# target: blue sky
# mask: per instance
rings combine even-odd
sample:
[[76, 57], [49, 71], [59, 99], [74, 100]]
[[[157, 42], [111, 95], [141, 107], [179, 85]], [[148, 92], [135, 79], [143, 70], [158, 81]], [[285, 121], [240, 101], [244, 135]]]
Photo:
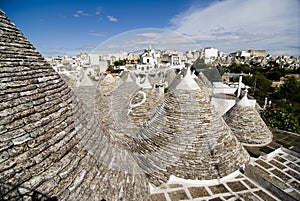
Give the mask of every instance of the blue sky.
[[[0, 7], [42, 54], [46, 56], [64, 54], [75, 54], [82, 50], [92, 51], [100, 43], [118, 34], [136, 29], [151, 28], [167, 29], [181, 33], [193, 39], [202, 47], [212, 46], [226, 53], [241, 49], [266, 49], [269, 53], [278, 55], [282, 54], [300, 56], [300, 4], [298, 0], [225, 0], [221, 1], [179, 0], [153, 0], [149, 1], [139, 0], [109, 0], [105, 1], [99, 0], [25, 0], [0, 0]], [[154, 35], [148, 34], [148, 38]]]

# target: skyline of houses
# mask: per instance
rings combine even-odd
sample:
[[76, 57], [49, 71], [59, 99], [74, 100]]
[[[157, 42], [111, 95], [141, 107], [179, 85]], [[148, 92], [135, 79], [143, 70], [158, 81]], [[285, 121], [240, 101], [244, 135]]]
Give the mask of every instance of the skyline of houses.
[[[96, 66], [92, 64], [91, 57], [88, 53], [82, 53], [74, 57], [61, 57], [44, 59], [41, 55], [2, 11], [0, 11], [1, 53], [2, 57], [1, 64], [1, 142], [0, 162], [1, 182], [1, 200], [166, 200], [170, 201], [185, 200], [300, 200], [299, 183], [299, 134], [269, 129], [259, 114], [256, 100], [248, 96], [248, 88], [242, 89], [242, 75], [237, 88], [232, 90], [222, 83], [210, 82], [204, 71], [196, 75], [192, 68], [199, 58], [205, 62], [206, 57], [212, 63], [216, 61], [215, 50], [199, 51], [198, 58], [181, 52], [156, 51], [150, 47], [128, 66], [115, 55], [109, 55], [108, 59], [116, 59], [112, 64], [117, 66], [124, 65], [127, 70], [115, 77], [110, 73], [102, 73], [98, 83], [93, 81], [92, 76], [100, 76], [101, 70], [100, 62], [109, 66], [110, 60], [105, 60], [103, 55], [96, 56]], [[143, 75], [138, 71], [148, 71]], [[185, 68], [179, 69], [183, 63]]]
[[61, 74], [70, 74], [78, 72], [80, 69], [84, 69], [89, 74], [93, 76], [97, 80], [101, 74], [105, 72], [111, 66], [115, 70], [129, 70], [138, 73], [148, 73], [169, 68], [182, 69], [186, 63], [194, 63], [197, 59], [201, 59], [201, 61], [208, 65], [216, 66], [220, 65], [221, 66], [227, 67], [234, 63], [245, 65], [258, 65], [262, 67], [267, 66], [274, 63], [282, 68], [298, 69], [300, 65], [300, 58], [291, 56], [273, 56], [269, 54], [266, 55], [266, 50], [240, 50], [227, 54], [224, 53], [215, 48], [209, 47], [198, 50], [190, 50], [183, 52], [168, 50], [157, 50], [150, 46], [142, 52], [138, 52], [132, 53], [122, 52], [111, 54], [102, 54], [82, 52], [73, 57], [65, 56], [51, 57], [45, 58], [57, 72]]

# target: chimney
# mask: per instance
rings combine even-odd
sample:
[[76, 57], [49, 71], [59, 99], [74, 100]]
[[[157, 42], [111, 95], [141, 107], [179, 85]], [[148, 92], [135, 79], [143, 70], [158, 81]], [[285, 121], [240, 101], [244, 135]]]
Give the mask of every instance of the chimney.
[[265, 96], [265, 100], [263, 109], [265, 109], [267, 106], [268, 102], [268, 98], [266, 97]]
[[242, 79], [242, 75], [240, 75], [239, 78], [239, 82], [238, 86], [237, 97], [239, 98], [241, 94], [241, 89]]

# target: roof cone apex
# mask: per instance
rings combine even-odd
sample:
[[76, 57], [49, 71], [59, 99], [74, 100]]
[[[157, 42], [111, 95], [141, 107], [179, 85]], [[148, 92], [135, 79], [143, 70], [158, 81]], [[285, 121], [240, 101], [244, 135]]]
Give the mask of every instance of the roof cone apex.
[[128, 76], [126, 80], [124, 81], [127, 82], [133, 82], [133, 79], [131, 78], [131, 74], [132, 73], [128, 72]]
[[188, 67], [187, 72], [183, 79], [181, 81], [177, 86], [176, 89], [187, 90], [200, 90], [200, 87], [199, 86], [194, 79], [191, 73], [190, 68], [191, 67]]
[[148, 78], [148, 74], [145, 74], [145, 76], [144, 80], [140, 80], [140, 81], [139, 85], [143, 88], [147, 89], [151, 89], [152, 87], [150, 83]]
[[250, 107], [255, 108], [256, 100], [249, 100], [247, 96], [248, 92], [247, 88], [245, 91], [245, 94], [242, 98], [237, 104], [238, 106], [245, 107]]
[[110, 74], [108, 74], [107, 73], [106, 78], [112, 78], [114, 77]]

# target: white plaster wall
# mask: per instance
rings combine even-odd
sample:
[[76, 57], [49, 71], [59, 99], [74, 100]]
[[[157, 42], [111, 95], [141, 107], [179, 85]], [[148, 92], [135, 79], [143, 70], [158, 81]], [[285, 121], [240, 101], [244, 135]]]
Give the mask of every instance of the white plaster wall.
[[218, 55], [218, 49], [212, 48], [208, 48], [204, 50], [205, 58], [210, 58], [215, 57], [215, 59]]
[[211, 101], [213, 105], [216, 109], [219, 115], [222, 116], [235, 105], [236, 101], [235, 100], [231, 100], [218, 98], [212, 97], [212, 100]]

